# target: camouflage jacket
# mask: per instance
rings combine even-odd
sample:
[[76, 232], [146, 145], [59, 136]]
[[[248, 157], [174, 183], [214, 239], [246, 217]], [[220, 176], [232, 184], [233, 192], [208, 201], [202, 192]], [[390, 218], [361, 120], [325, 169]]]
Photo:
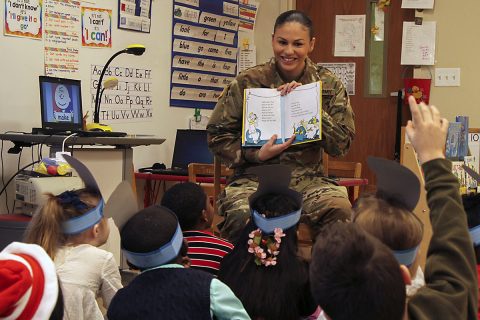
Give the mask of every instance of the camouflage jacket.
[[355, 133], [354, 120], [354, 114], [345, 87], [337, 77], [327, 69], [316, 65], [307, 57], [305, 71], [301, 77], [295, 81], [306, 84], [321, 80], [323, 87], [322, 141], [296, 145], [290, 147], [278, 156], [263, 162], [258, 159], [258, 148], [242, 148], [241, 143], [244, 89], [249, 88], [276, 88], [285, 83], [277, 71], [274, 57], [269, 62], [251, 68], [238, 75], [225, 89], [218, 101], [207, 126], [209, 147], [214, 154], [220, 158], [222, 162], [235, 169], [235, 177], [241, 175], [247, 168], [255, 165], [281, 163], [292, 167], [292, 176], [311, 175], [323, 175], [322, 156], [324, 150], [331, 156], [343, 156], [349, 149]]

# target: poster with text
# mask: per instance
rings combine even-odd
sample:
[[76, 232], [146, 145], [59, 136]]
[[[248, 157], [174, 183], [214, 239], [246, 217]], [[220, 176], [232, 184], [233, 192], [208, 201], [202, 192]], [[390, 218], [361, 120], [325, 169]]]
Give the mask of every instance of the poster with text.
[[213, 109], [225, 86], [231, 82], [236, 75], [238, 48], [239, 9], [238, 0], [221, 1], [201, 0], [175, 0], [173, 8], [172, 35], [172, 71], [170, 91], [170, 106]]
[[70, 78], [78, 78], [79, 68], [79, 49], [81, 45], [81, 12], [80, 1], [74, 0], [44, 0], [45, 19], [44, 24], [44, 58], [45, 74], [51, 76]]
[[118, 28], [147, 33], [150, 33], [151, 19], [151, 0], [119, 0], [118, 5]]
[[[114, 123], [139, 122], [151, 121], [153, 116], [153, 101], [152, 70], [148, 69], [131, 66], [119, 66], [109, 65], [105, 73], [105, 77], [114, 77], [118, 79], [118, 83], [116, 87], [104, 91], [100, 99], [100, 107], [99, 118], [101, 123], [106, 123], [110, 124]], [[104, 65], [91, 65], [90, 80], [90, 114], [93, 114], [95, 103], [96, 92], [100, 75]]]
[[111, 48], [112, 44], [111, 32], [112, 10], [95, 8], [82, 7], [82, 46], [106, 48], [106, 47]]
[[13, 36], [33, 38], [38, 40], [42, 38], [42, 0], [5, 0], [5, 11], [4, 34], [8, 36]]

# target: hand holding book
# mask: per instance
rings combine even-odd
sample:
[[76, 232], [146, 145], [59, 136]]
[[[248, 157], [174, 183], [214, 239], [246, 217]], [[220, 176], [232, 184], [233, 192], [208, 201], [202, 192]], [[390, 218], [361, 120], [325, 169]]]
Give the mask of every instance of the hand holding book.
[[277, 139], [277, 135], [273, 135], [268, 142], [263, 145], [260, 149], [258, 155], [258, 159], [261, 161], [265, 161], [274, 157], [280, 154], [285, 150], [292, 144], [295, 139], [295, 135], [291, 135], [293, 136], [285, 142], [280, 144], [275, 143]]

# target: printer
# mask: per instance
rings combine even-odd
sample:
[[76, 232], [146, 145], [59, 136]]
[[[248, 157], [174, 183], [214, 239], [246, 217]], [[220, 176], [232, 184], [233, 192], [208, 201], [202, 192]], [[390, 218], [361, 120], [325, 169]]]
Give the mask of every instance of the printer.
[[29, 215], [33, 215], [45, 202], [47, 198], [45, 194], [50, 193], [56, 195], [68, 190], [76, 190], [84, 187], [83, 182], [79, 177], [67, 176], [41, 177], [35, 177], [24, 174], [20, 174], [15, 177], [15, 198], [17, 202], [16, 209], [17, 212]]

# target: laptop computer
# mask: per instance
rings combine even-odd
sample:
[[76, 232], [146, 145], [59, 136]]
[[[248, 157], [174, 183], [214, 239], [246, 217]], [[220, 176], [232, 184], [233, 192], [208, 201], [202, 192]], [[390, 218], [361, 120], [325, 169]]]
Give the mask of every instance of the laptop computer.
[[188, 165], [191, 163], [200, 163], [213, 164], [214, 157], [208, 148], [207, 139], [207, 134], [206, 130], [199, 130], [177, 129], [171, 168], [167, 169], [152, 169], [151, 172], [156, 174], [173, 175], [181, 175], [185, 176], [188, 175]]
[[53, 134], [65, 134], [78, 133], [79, 136], [91, 136], [95, 137], [108, 136], [112, 136], [117, 137], [126, 135], [126, 133], [122, 132], [83, 131], [83, 116], [81, 90], [81, 81], [77, 80], [44, 76], [39, 76], [42, 128], [31, 130], [36, 133]]

